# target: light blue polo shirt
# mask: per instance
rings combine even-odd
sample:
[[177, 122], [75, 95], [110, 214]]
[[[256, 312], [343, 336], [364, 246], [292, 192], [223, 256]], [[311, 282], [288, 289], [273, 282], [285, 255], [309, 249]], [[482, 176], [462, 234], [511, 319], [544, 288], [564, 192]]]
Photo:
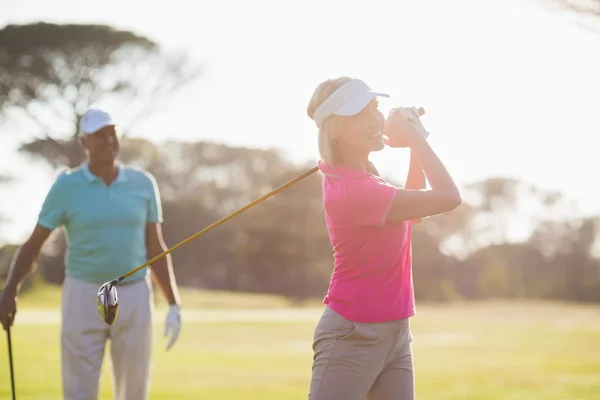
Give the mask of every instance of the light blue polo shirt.
[[[100, 284], [118, 277], [147, 262], [146, 233], [146, 223], [162, 222], [162, 207], [157, 183], [151, 174], [135, 167], [120, 164], [117, 179], [109, 186], [91, 172], [88, 165], [84, 164], [80, 167], [63, 172], [59, 175], [47, 195], [38, 218], [38, 224], [52, 230], [64, 225], [67, 238], [66, 275], [82, 280]], [[144, 268], [128, 278], [124, 282], [142, 279], [146, 276], [147, 268]]]

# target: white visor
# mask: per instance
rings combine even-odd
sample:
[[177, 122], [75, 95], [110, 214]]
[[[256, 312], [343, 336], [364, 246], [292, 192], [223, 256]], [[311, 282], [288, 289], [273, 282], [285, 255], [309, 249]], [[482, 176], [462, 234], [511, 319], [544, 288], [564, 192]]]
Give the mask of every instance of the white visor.
[[391, 97], [387, 94], [372, 91], [370, 87], [364, 82], [358, 79], [353, 79], [339, 88], [324, 101], [315, 111], [313, 115], [313, 119], [319, 128], [325, 120], [332, 115], [349, 116], [354, 115], [360, 112], [377, 96], [386, 97]]

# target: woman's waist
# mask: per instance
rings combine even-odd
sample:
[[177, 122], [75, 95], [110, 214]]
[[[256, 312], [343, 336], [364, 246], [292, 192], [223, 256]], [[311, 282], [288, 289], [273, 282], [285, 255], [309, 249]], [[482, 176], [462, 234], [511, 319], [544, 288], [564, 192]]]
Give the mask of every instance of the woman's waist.
[[323, 303], [348, 319], [357, 322], [381, 322], [405, 319], [411, 317], [415, 314], [414, 303], [414, 298], [411, 290], [407, 290], [403, 295], [388, 296], [384, 295], [380, 295], [366, 296], [362, 298], [336, 293], [328, 293], [324, 299]]

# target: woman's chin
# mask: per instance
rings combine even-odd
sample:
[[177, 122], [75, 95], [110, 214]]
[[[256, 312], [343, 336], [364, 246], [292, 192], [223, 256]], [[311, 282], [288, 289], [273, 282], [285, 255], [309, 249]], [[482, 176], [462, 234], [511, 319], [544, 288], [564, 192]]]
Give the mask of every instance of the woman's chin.
[[380, 151], [385, 148], [385, 144], [382, 138], [380, 141], [378, 141], [371, 146], [371, 151], [373, 152]]

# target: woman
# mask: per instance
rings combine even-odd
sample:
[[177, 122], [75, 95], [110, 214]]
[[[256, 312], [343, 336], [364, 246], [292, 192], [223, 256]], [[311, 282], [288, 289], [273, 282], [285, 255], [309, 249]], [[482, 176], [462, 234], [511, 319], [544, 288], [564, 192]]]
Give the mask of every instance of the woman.
[[[373, 92], [362, 80], [344, 77], [325, 81], [317, 87], [306, 110], [319, 129], [320, 170], [323, 174], [323, 198], [327, 226], [334, 253], [334, 268], [328, 292], [323, 302], [327, 306], [315, 329], [313, 346], [314, 354], [309, 400], [412, 400], [415, 396], [409, 318], [415, 314], [411, 262], [411, 225], [422, 218], [450, 211], [461, 205], [460, 193], [446, 169], [425, 139], [427, 134], [414, 109], [399, 108], [392, 111], [387, 121], [378, 109], [377, 97], [389, 95]], [[369, 158], [370, 152], [382, 150], [386, 144], [391, 147], [410, 147], [411, 159], [406, 188], [395, 187], [379, 177]], [[425, 190], [425, 174], [432, 190]]]

